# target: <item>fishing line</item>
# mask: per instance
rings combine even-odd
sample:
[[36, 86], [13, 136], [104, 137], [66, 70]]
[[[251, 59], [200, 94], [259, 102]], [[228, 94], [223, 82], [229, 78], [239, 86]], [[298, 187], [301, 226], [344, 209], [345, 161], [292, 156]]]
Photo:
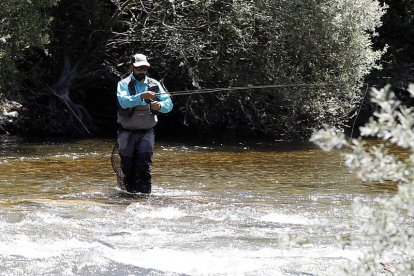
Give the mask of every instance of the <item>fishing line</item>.
[[[204, 89], [190, 90], [186, 90], [171, 92], [164, 92], [172, 96], [183, 96], [188, 95], [203, 94], [221, 92], [228, 92], [240, 90], [254, 90], [258, 89], [277, 88], [283, 88], [302, 87], [306, 87], [313, 88], [311, 87], [336, 86], [341, 86], [344, 84], [338, 83], [314, 83], [310, 84], [304, 83], [297, 83], [295, 84], [281, 84], [267, 85], [245, 86], [238, 87], [216, 88]], [[165, 93], [157, 93], [160, 95]]]
[[362, 99], [361, 103], [359, 107], [359, 109], [354, 120], [351, 131], [350, 140], [349, 139], [350, 143], [353, 137], [353, 134], [356, 121], [359, 115], [361, 110], [367, 94], [368, 92], [369, 87], [368, 84], [363, 98]]
[[[360, 104], [357, 112], [355, 116], [355, 118], [352, 125], [350, 138], [349, 138], [348, 142], [349, 144], [352, 142], [354, 130], [357, 119], [358, 118], [360, 113], [362, 109], [363, 104], [368, 93], [369, 87], [368, 83], [367, 85], [366, 83], [366, 89], [363, 97]], [[343, 160], [342, 156], [340, 159], [339, 168], [342, 168]], [[349, 179], [349, 175], [345, 175], [344, 178], [345, 182], [346, 181]]]
[[[270, 88], [281, 88], [304, 87], [309, 87], [307, 88], [328, 86], [334, 87], [343, 86], [342, 83], [331, 83], [303, 83], [281, 84], [267, 85], [245, 86], [237, 87], [217, 88], [190, 90], [185, 90], [172, 92], [168, 92], [165, 88], [162, 83], [161, 83], [164, 88], [165, 92], [163, 93], [157, 93], [157, 95], [166, 94], [170, 96], [182, 96], [189, 95], [202, 94], [222, 92], [227, 92], [245, 90], [267, 89]], [[112, 167], [118, 178], [118, 181], [123, 179], [124, 175], [121, 168], [121, 164], [119, 152], [119, 146], [116, 142], [112, 151], [111, 155], [111, 159]]]

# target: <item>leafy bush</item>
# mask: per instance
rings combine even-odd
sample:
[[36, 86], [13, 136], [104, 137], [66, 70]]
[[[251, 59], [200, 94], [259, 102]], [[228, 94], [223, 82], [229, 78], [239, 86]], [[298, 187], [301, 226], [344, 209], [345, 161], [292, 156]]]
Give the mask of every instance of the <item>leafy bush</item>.
[[371, 50], [371, 39], [380, 23], [384, 10], [376, 0], [321, 0], [295, 0], [291, 1], [273, 0], [246, 1], [242, 0], [146, 1], [136, 4], [131, 1], [112, 0], [121, 9], [126, 7], [123, 24], [114, 31], [114, 37], [109, 44], [108, 64], [120, 75], [125, 71], [125, 65], [133, 52], [143, 52], [152, 58], [156, 73], [165, 77], [167, 85], [174, 90], [287, 83], [287, 84], [306, 83], [335, 82], [337, 86], [302, 87], [279, 89], [253, 90], [177, 99], [178, 106], [186, 106], [180, 110], [185, 122], [193, 128], [213, 130], [233, 129], [239, 133], [255, 132], [268, 134], [281, 138], [297, 138], [308, 135], [315, 126], [342, 124], [361, 97], [359, 90], [362, 80], [380, 57], [382, 52]]
[[[354, 139], [347, 141], [342, 133], [334, 130], [321, 130], [315, 133], [311, 140], [326, 150], [330, 150], [334, 148], [348, 147], [351, 151], [345, 154], [346, 165], [354, 171], [361, 180], [368, 181], [393, 181], [399, 184], [398, 192], [391, 199], [379, 201], [380, 209], [371, 209], [363, 206], [358, 202], [355, 209], [360, 211], [360, 222], [356, 224], [362, 225], [362, 229], [353, 237], [352, 244], [359, 246], [364, 245], [368, 248], [361, 256], [359, 263], [349, 272], [354, 275], [377, 275], [381, 272], [388, 272], [397, 275], [414, 275], [414, 233], [413, 229], [414, 215], [414, 108], [408, 108], [402, 105], [395, 97], [389, 86], [380, 90], [372, 89], [373, 102], [378, 105], [379, 109], [365, 126], [361, 127], [361, 135], [367, 137], [375, 137], [384, 141], [384, 145], [368, 147], [361, 139]], [[408, 158], [402, 159], [390, 153], [386, 148], [391, 144], [406, 149], [409, 153]], [[408, 90], [414, 98], [414, 84]]]
[[24, 56], [25, 50], [32, 47], [41, 47], [49, 42], [49, 38], [47, 32], [47, 27], [51, 19], [46, 13], [46, 9], [54, 5], [59, 0], [17, 0], [15, 1], [1, 1], [0, 6], [0, 17], [1, 21], [0, 28], [0, 66], [1, 70], [0, 79], [0, 98], [6, 94], [12, 95], [16, 91], [20, 83], [20, 78], [18, 70], [16, 68], [16, 62]]

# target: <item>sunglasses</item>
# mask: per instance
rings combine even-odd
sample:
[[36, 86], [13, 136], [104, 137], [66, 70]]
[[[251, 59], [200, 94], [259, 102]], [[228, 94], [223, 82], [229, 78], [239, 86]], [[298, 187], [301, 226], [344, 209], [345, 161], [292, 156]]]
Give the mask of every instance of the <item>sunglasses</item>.
[[135, 67], [133, 65], [134, 70], [141, 71], [148, 71], [148, 67], [147, 66], [143, 66]]

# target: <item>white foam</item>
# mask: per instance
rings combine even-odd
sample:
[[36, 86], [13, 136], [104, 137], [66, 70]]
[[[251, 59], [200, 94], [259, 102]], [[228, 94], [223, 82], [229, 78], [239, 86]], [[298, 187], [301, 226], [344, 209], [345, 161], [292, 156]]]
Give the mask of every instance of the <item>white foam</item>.
[[174, 207], [168, 207], [155, 209], [153, 208], [146, 208], [141, 205], [137, 203], [138, 204], [131, 204], [126, 210], [127, 212], [137, 218], [153, 218], [164, 219], [168, 220], [177, 219], [183, 217], [187, 215], [186, 213]]
[[112, 252], [107, 257], [117, 262], [141, 267], [151, 269], [155, 269], [167, 272], [183, 273], [193, 275], [203, 275], [220, 273], [236, 275], [247, 270], [253, 271], [259, 269], [261, 264], [248, 264], [240, 259], [239, 261], [235, 260], [239, 257], [229, 253], [229, 254], [222, 252], [203, 252], [181, 251], [166, 249], [155, 249], [142, 252], [134, 251], [116, 252]]
[[269, 248], [265, 248], [257, 251], [253, 251], [229, 248], [230, 249], [217, 249], [209, 251], [189, 251], [157, 248], [145, 251], [133, 250], [121, 251], [112, 250], [106, 252], [108, 258], [116, 262], [150, 269], [154, 269], [166, 272], [182, 273], [192, 275], [209, 275], [213, 274], [228, 275], [242, 275], [249, 274], [272, 275], [280, 275], [285, 267], [290, 265], [293, 258], [300, 258], [302, 264], [305, 265], [321, 261], [320, 257], [334, 259], [344, 262], [350, 255], [355, 255], [354, 251], [345, 251], [339, 248], [313, 249], [303, 249], [285, 250]]
[[270, 213], [261, 217], [259, 220], [269, 222], [284, 224], [310, 225], [315, 224], [318, 222], [315, 220], [311, 220], [303, 216], [295, 215], [291, 215], [276, 213]]
[[48, 258], [55, 257], [61, 255], [66, 252], [70, 252], [76, 249], [84, 249], [91, 248], [96, 246], [96, 244], [90, 243], [82, 242], [76, 239], [49, 241], [40, 240], [36, 241], [31, 240], [29, 237], [22, 235], [18, 236], [15, 236], [14, 240], [9, 242], [0, 241], [0, 254], [6, 256], [20, 256], [31, 259], [44, 258]]
[[156, 187], [153, 192], [152, 195], [155, 196], [163, 196], [167, 195], [168, 197], [187, 196], [196, 196], [200, 195], [200, 192], [188, 190], [187, 190], [167, 189], [158, 187]]
[[240, 214], [236, 212], [238, 211], [233, 210], [229, 210], [223, 209], [225, 210], [208, 210], [202, 214], [202, 216], [210, 220], [218, 222], [227, 221], [241, 221], [245, 219], [244, 216], [246, 216], [249, 214]]

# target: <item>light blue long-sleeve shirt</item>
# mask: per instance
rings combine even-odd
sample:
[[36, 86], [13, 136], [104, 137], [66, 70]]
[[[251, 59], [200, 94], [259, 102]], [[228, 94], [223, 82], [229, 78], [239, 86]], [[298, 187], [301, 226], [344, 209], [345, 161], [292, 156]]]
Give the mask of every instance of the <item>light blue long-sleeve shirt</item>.
[[[130, 108], [141, 105], [149, 105], [141, 97], [141, 93], [149, 90], [149, 78], [147, 77], [141, 82], [135, 79], [132, 73], [131, 75], [124, 79], [118, 82], [117, 91], [117, 98], [121, 107], [125, 109]], [[162, 86], [157, 80], [151, 79], [152, 82], [158, 86], [157, 100], [160, 102], [161, 107], [158, 111], [162, 113], [167, 113], [171, 111], [173, 107], [172, 101], [168, 93], [164, 90]], [[135, 95], [130, 95], [128, 85], [131, 80], [131, 78], [135, 80]]]

